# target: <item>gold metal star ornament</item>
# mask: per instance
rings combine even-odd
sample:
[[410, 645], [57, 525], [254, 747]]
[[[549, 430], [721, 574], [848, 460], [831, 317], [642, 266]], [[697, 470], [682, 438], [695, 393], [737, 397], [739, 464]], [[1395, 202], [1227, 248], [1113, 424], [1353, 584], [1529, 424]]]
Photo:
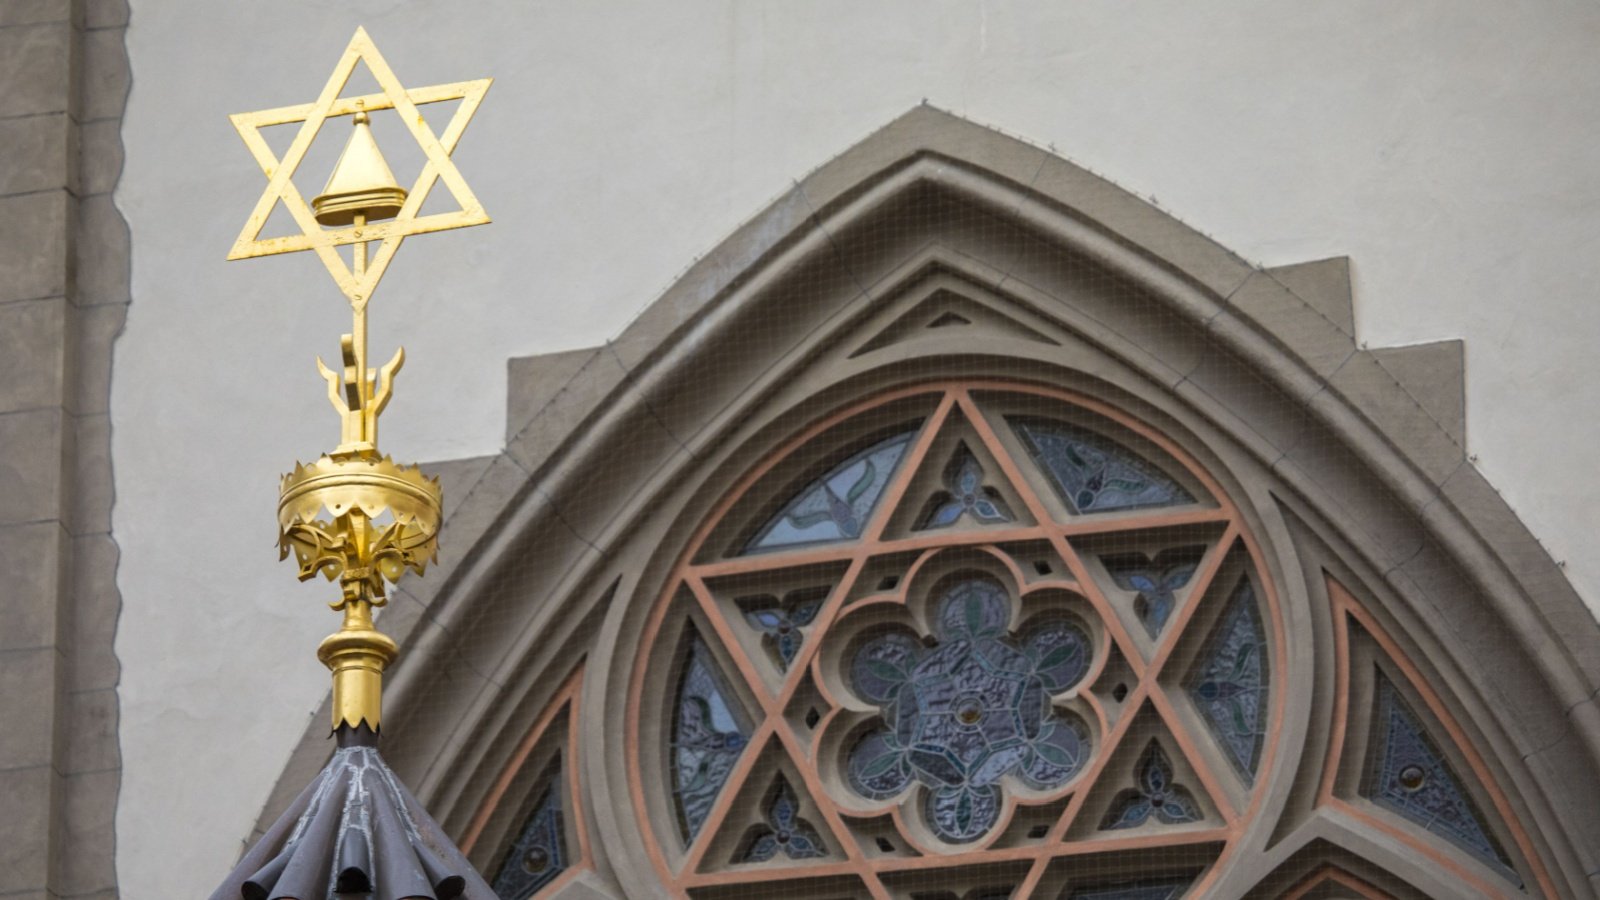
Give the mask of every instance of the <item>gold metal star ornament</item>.
[[[333, 728], [378, 730], [381, 714], [381, 675], [399, 650], [392, 640], [375, 629], [372, 610], [386, 603], [386, 587], [410, 571], [420, 575], [436, 555], [443, 497], [437, 480], [378, 453], [378, 420], [392, 393], [394, 378], [405, 360], [402, 348], [381, 368], [368, 368], [366, 308], [385, 270], [406, 236], [488, 223], [489, 218], [450, 157], [492, 80], [486, 79], [408, 90], [402, 86], [363, 28], [357, 30], [315, 103], [233, 115], [231, 120], [267, 177], [267, 185], [227, 258], [240, 259], [306, 250], [315, 251], [351, 304], [354, 328], [340, 339], [343, 368], [336, 372], [317, 359], [330, 401], [342, 419], [341, 441], [334, 450], [282, 477], [278, 513], [280, 558], [295, 557], [302, 581], [321, 575], [340, 582], [340, 597], [329, 605], [344, 612], [344, 625], [319, 646], [318, 656], [333, 672]], [[307, 205], [292, 179], [325, 121], [347, 116], [353, 128], [325, 189]], [[410, 190], [398, 184], [370, 129], [370, 115], [394, 109], [427, 158]], [[282, 202], [300, 229], [299, 235], [261, 240], [260, 234], [277, 203]], [[303, 122], [281, 161], [261, 137], [261, 128]], [[418, 111], [418, 105], [461, 101], [443, 134], [436, 135]], [[441, 180], [460, 208], [456, 212], [419, 216], [430, 190]], [[356, 97], [340, 97], [358, 64], [366, 64], [382, 92]], [[349, 245], [352, 262], [347, 266], [339, 248]], [[379, 245], [369, 261], [369, 244]]]
[[[489, 78], [408, 90], [402, 86], [364, 29], [358, 28], [317, 100], [313, 103], [232, 115], [231, 120], [269, 181], [227, 258], [233, 260], [314, 249], [352, 305], [365, 305], [405, 236], [489, 223], [490, 219], [450, 156], [492, 82]], [[327, 119], [357, 115], [395, 108], [427, 159], [412, 189], [399, 193], [403, 200], [386, 223], [358, 222], [347, 216], [331, 221], [313, 213], [291, 179]], [[301, 234], [267, 239], [259, 237], [276, 203], [281, 200], [301, 230]], [[442, 135], [435, 135], [416, 107], [421, 105], [456, 100], [462, 101]], [[261, 135], [261, 128], [297, 122], [304, 123], [282, 159], [277, 158]], [[422, 217], [418, 214], [432, 188], [441, 179], [461, 209]], [[339, 97], [359, 63], [365, 63], [382, 90], [374, 95]], [[372, 241], [382, 241], [369, 264], [347, 267], [335, 248], [353, 244], [362, 247]], [[348, 227], [326, 229], [323, 224], [343, 224]], [[373, 155], [378, 151], [367, 137]]]

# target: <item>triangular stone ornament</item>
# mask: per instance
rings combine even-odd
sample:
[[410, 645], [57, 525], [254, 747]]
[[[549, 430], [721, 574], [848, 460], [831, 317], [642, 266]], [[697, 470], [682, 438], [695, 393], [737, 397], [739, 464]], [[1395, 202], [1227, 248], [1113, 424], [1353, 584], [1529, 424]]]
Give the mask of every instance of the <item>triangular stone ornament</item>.
[[891, 536], [977, 528], [1005, 528], [1034, 524], [1022, 498], [962, 410], [952, 410], [933, 440], [917, 471], [913, 475], [899, 506], [892, 514], [885, 534]]
[[[230, 119], [269, 181], [228, 256], [232, 260], [300, 250], [314, 250], [349, 300], [359, 306], [365, 304], [405, 236], [488, 223], [490, 218], [449, 157], [493, 79], [483, 79], [408, 90], [402, 86], [363, 28], [358, 28], [316, 102], [234, 115]], [[326, 119], [395, 109], [427, 159], [394, 219], [382, 223], [324, 229], [293, 182], [293, 177]], [[259, 238], [274, 205], [281, 199], [301, 230], [301, 234], [263, 240]], [[444, 133], [436, 135], [417, 110], [418, 105], [450, 100], [462, 100]], [[339, 246], [372, 241], [382, 242], [359, 279], [336, 251]], [[436, 182], [442, 181], [460, 206], [455, 212], [424, 216], [418, 214]], [[382, 90], [378, 93], [354, 97], [339, 96], [358, 64], [366, 64]], [[301, 128], [281, 159], [272, 151], [260, 133], [263, 128], [301, 122]]]
[[884, 327], [852, 354], [852, 358], [901, 343], [929, 338], [947, 338], [962, 334], [990, 334], [1052, 344], [1057, 343], [1038, 331], [997, 309], [947, 288], [941, 288], [915, 304]]
[[1375, 348], [1370, 351], [1380, 366], [1396, 380], [1459, 446], [1466, 447], [1465, 429], [1464, 342], [1460, 340], [1445, 340], [1430, 343], [1388, 348]]
[[1266, 270], [1269, 275], [1313, 307], [1348, 336], [1355, 337], [1349, 257], [1334, 257], [1326, 259], [1270, 268]]
[[1121, 612], [1129, 613], [1128, 624], [1152, 644], [1167, 633], [1168, 626], [1181, 607], [1190, 602], [1207, 557], [1219, 551], [1216, 542], [1220, 532], [1203, 532], [1194, 528], [1078, 538], [1070, 541], [1079, 552], [1094, 561], [1091, 572], [1105, 594]]
[[773, 737], [728, 805], [726, 814], [699, 861], [697, 871], [716, 871], [735, 866], [760, 865], [786, 867], [843, 859], [845, 855], [841, 841], [830, 828], [779, 738]]
[[1510, 860], [1493, 837], [1489, 825], [1439, 743], [1395, 685], [1380, 669], [1375, 674], [1370, 766], [1361, 790], [1370, 800], [1434, 834], [1447, 839], [1492, 866], [1514, 874]]
[[1173, 730], [1153, 705], [1147, 702], [1114, 747], [1107, 746], [1098, 752], [1112, 754], [1088, 790], [1087, 797], [1068, 833], [1071, 840], [1118, 840], [1134, 836], [1223, 826], [1224, 822], [1217, 803], [1198, 774], [1192, 759], [1174, 736]]

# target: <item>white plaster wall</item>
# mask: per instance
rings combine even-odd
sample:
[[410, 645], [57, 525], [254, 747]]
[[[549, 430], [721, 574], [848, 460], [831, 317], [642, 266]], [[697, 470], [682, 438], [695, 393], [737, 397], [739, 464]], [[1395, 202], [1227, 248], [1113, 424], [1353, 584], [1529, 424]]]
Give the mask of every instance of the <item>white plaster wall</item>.
[[328, 681], [312, 649], [336, 621], [321, 604], [330, 588], [299, 587], [272, 551], [276, 478], [335, 442], [336, 426], [311, 357], [334, 358], [347, 313], [319, 263], [308, 255], [225, 265], [223, 257], [264, 183], [225, 114], [312, 100], [356, 25], [364, 24], [410, 86], [492, 75], [498, 80], [456, 156], [496, 224], [408, 242], [373, 306], [375, 355], [404, 340], [410, 360], [385, 420], [385, 448], [407, 459], [489, 454], [501, 445], [505, 358], [593, 344], [615, 334], [689, 263], [799, 177], [922, 99], [1041, 143], [1148, 197], [1252, 260], [1269, 266], [1347, 253], [1355, 261], [1358, 337], [1376, 346], [1458, 337], [1467, 339], [1470, 451], [1594, 605], [1600, 602], [1600, 567], [1584, 551], [1600, 527], [1594, 347], [1600, 343], [1600, 8], [1589, 2], [1287, 2], [1272, 0], [1128, 2], [565, 2], [414, 0], [243, 4], [134, 0], [129, 42], [135, 83], [124, 130], [128, 164], [116, 197], [133, 228], [133, 305], [114, 365], [115, 536], [120, 544], [123, 784], [117, 827], [119, 879], [129, 899], [205, 896], [227, 870]]

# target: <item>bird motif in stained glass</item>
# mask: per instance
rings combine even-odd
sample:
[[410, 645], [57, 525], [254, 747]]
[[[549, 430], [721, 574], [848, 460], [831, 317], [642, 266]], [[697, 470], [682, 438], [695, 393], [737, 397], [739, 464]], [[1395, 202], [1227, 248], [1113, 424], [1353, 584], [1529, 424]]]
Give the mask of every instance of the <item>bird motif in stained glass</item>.
[[1115, 441], [1082, 428], [1053, 420], [1019, 417], [1008, 421], [1041, 469], [1047, 473], [1052, 484], [1073, 512], [1078, 514], [1187, 504], [1195, 501], [1193, 495], [1156, 466]]
[[1202, 652], [1196, 672], [1189, 682], [1188, 691], [1208, 727], [1222, 745], [1230, 762], [1248, 779], [1253, 779], [1258, 766], [1266, 728], [1268, 691], [1265, 632], [1253, 589], [1248, 579], [1243, 579], [1233, 593], [1226, 610]]
[[692, 628], [686, 644], [686, 657], [678, 685], [673, 712], [671, 753], [673, 794], [685, 840], [692, 840], [699, 830], [748, 741], [750, 729], [726, 685], [708, 648]]
[[910, 430], [881, 441], [852, 456], [806, 486], [760, 529], [744, 548], [745, 553], [855, 539], [859, 537], [916, 432]]
[[1463, 788], [1463, 783], [1390, 680], [1380, 671], [1376, 676], [1375, 742], [1376, 752], [1375, 765], [1364, 792], [1374, 801], [1459, 846], [1519, 883], [1504, 852], [1492, 837], [1483, 816]]
[[527, 900], [556, 879], [568, 866], [563, 821], [560, 786], [562, 773], [559, 762], [547, 779], [548, 786], [538, 800], [511, 848], [493, 884], [495, 895], [502, 900]]
[[781, 853], [788, 858], [798, 860], [825, 856], [827, 851], [817, 830], [808, 822], [799, 816], [799, 803], [787, 780], [781, 774], [777, 779], [775, 793], [765, 809], [766, 825], [762, 830], [758, 830], [740, 860], [749, 863], [771, 860]]
[[953, 844], [974, 841], [996, 824], [1002, 805], [1001, 778], [1011, 774], [1033, 789], [1046, 790], [1063, 786], [1081, 770], [1090, 752], [1089, 727], [1075, 715], [1055, 710], [1049, 698], [1078, 684], [1089, 668], [1092, 646], [1086, 629], [1066, 618], [1037, 618], [1014, 636], [1008, 633], [1011, 601], [1003, 587], [983, 578], [956, 583], [939, 601], [934, 622], [935, 642], [930, 646], [905, 631], [886, 632], [860, 646], [848, 663], [851, 687], [857, 696], [881, 709], [880, 723], [857, 740], [847, 756], [847, 780], [858, 794], [872, 800], [889, 800], [918, 781], [928, 789], [923, 799], [923, 819], [938, 837]]
[[1112, 554], [1102, 557], [1102, 562], [1117, 586], [1124, 590], [1137, 592], [1134, 603], [1135, 612], [1151, 638], [1158, 638], [1176, 605], [1175, 593], [1191, 580], [1204, 554], [1204, 546], [1185, 546], [1162, 551], [1152, 560], [1143, 553]]
[[1101, 830], [1115, 830], [1137, 827], [1152, 819], [1165, 824], [1181, 824], [1200, 821], [1203, 815], [1198, 804], [1189, 790], [1175, 782], [1171, 763], [1158, 743], [1152, 740], [1136, 765], [1136, 788], [1124, 791], [1114, 800], [1101, 825]]
[[777, 656], [780, 667], [786, 671], [804, 641], [803, 627], [810, 625], [830, 593], [828, 586], [797, 589], [786, 593], [781, 601], [769, 594], [737, 599], [736, 604], [740, 609], [746, 622], [753, 628], [762, 632], [764, 641]]
[[1070, 894], [1070, 900], [1174, 900], [1181, 896], [1191, 882], [1191, 878], [1150, 880], [1144, 879], [1088, 887], [1075, 890]]
[[936, 495], [930, 509], [918, 526], [918, 530], [937, 529], [952, 526], [965, 517], [980, 523], [1005, 523], [1014, 521], [1011, 512], [994, 488], [984, 485], [984, 469], [963, 443], [954, 455], [944, 474], [945, 490]]

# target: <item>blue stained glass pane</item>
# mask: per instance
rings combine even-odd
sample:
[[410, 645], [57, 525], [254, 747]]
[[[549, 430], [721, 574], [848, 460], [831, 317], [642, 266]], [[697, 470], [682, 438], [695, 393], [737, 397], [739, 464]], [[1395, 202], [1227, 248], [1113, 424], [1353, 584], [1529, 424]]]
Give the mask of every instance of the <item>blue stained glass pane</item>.
[[1171, 763], [1158, 743], [1152, 739], [1138, 762], [1135, 773], [1136, 788], [1122, 792], [1116, 797], [1102, 821], [1101, 830], [1117, 830], [1137, 827], [1148, 822], [1167, 824], [1183, 824], [1203, 820], [1203, 813], [1189, 789], [1175, 782]]
[[750, 729], [743, 715], [736, 708], [708, 648], [700, 637], [691, 630], [675, 703], [671, 748], [673, 792], [686, 842], [692, 840], [702, 825], [748, 740]]
[[765, 643], [774, 653], [780, 668], [787, 671], [805, 640], [804, 628], [812, 623], [830, 593], [830, 587], [820, 586], [790, 591], [780, 601], [772, 595], [761, 595], [736, 599], [736, 605], [741, 609], [746, 624], [763, 633]]
[[938, 529], [951, 526], [965, 518], [983, 524], [1008, 523], [1014, 520], [1008, 507], [995, 490], [984, 484], [984, 470], [964, 444], [958, 448], [944, 474], [945, 490], [940, 492], [918, 526], [918, 530]]
[[1230, 599], [1228, 607], [1202, 653], [1198, 667], [1188, 686], [1189, 693], [1211, 731], [1222, 744], [1231, 763], [1249, 780], [1253, 780], [1258, 766], [1266, 728], [1268, 692], [1265, 632], [1251, 582], [1242, 580]]
[[1204, 546], [1189, 546], [1163, 551], [1153, 560], [1141, 553], [1115, 554], [1102, 557], [1102, 562], [1116, 584], [1124, 590], [1137, 592], [1134, 604], [1135, 612], [1151, 638], [1159, 636], [1176, 605], [1175, 593], [1191, 580], [1204, 554]]
[[559, 876], [568, 867], [560, 791], [562, 773], [558, 764], [545, 791], [538, 801], [507, 856], [493, 884], [493, 889], [500, 900], [527, 900]]
[[1020, 417], [1008, 420], [1038, 465], [1048, 474], [1053, 485], [1072, 511], [1078, 514], [1186, 504], [1196, 502], [1194, 496], [1154, 465], [1115, 441], [1090, 431], [1058, 421]]
[[779, 775], [772, 798], [765, 808], [766, 828], [757, 831], [741, 857], [742, 862], [763, 862], [774, 858], [781, 854], [795, 860], [824, 857], [827, 851], [820, 835], [810, 823], [799, 815], [799, 801], [785, 778]]
[[1074, 890], [1070, 895], [1071, 900], [1174, 900], [1182, 895], [1192, 881], [1190, 877], [1175, 879], [1145, 879], [1087, 887]]
[[1011, 773], [1036, 789], [1047, 790], [1067, 784], [1081, 769], [1089, 753], [1090, 731], [1076, 715], [1056, 712], [1048, 696], [1073, 687], [1087, 671], [1092, 650], [1086, 630], [1066, 621], [1050, 620], [1027, 626], [1020, 638], [1006, 633], [1012, 603], [1006, 591], [993, 581], [974, 579], [958, 583], [941, 598], [933, 616], [936, 641], [931, 647], [902, 632], [883, 633], [860, 646], [850, 661], [851, 687], [858, 697], [879, 706], [883, 715], [877, 727], [865, 733], [848, 753], [846, 775], [855, 792], [874, 801], [893, 798], [918, 781], [928, 788], [923, 807], [924, 821], [942, 839], [956, 844], [974, 841], [995, 825], [1002, 803], [1000, 780]]
[[882, 441], [851, 457], [806, 487], [760, 529], [744, 548], [746, 553], [858, 538], [916, 432], [911, 430]]
[[1377, 744], [1376, 767], [1364, 792], [1376, 802], [1461, 847], [1520, 884], [1507, 857], [1493, 839], [1481, 813], [1463, 789], [1461, 781], [1394, 686], [1380, 671], [1377, 675], [1375, 738]]

